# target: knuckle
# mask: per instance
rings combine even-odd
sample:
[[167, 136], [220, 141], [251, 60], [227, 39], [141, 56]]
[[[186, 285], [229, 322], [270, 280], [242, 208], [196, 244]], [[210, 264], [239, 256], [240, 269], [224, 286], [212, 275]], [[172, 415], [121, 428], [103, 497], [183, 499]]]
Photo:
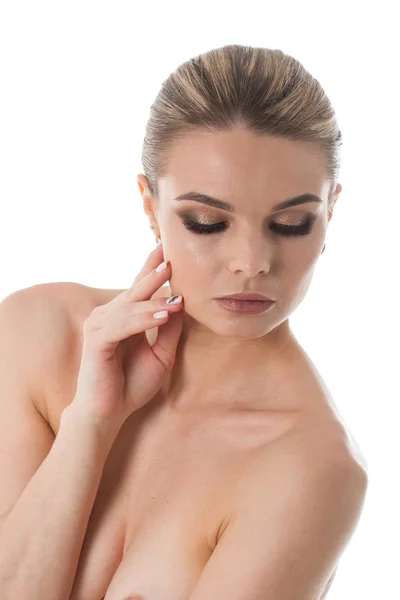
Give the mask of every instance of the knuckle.
[[129, 302], [135, 302], [136, 300], [136, 296], [137, 290], [134, 289], [136, 288], [131, 286], [130, 288], [129, 288], [123, 292], [123, 298], [121, 298], [121, 300], [125, 299], [126, 300]]

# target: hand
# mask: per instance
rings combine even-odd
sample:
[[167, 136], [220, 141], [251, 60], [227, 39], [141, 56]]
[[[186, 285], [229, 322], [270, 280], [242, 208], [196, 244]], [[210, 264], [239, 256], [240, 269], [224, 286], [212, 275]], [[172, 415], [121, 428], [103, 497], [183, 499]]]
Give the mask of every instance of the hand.
[[[155, 269], [163, 260], [163, 250], [161, 245], [153, 250], [130, 288], [117, 296], [109, 303], [96, 307], [85, 321], [83, 327], [83, 342], [82, 355], [75, 396], [71, 406], [79, 405], [88, 419], [95, 424], [116, 424], [120, 427], [130, 415], [151, 400], [164, 383], [175, 362], [177, 345], [182, 331], [183, 315], [183, 301], [178, 304], [166, 304], [167, 297], [150, 300], [152, 296], [171, 276], [171, 265], [158, 274]], [[151, 347], [144, 331], [159, 326], [157, 341]], [[167, 310], [167, 316], [160, 319], [153, 317], [155, 312]]]

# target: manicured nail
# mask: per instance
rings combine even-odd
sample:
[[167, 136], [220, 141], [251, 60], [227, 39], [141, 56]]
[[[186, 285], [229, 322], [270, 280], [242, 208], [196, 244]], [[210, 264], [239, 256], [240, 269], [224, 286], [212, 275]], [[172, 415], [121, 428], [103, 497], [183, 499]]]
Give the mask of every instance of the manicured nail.
[[167, 265], [167, 261], [162, 262], [156, 269], [156, 272], [159, 273], [166, 269]]
[[166, 303], [169, 304], [177, 304], [181, 302], [182, 300], [182, 296], [178, 295], [180, 296], [172, 296], [166, 300]]
[[168, 315], [168, 311], [160, 311], [153, 314], [153, 317], [157, 319], [162, 319], [167, 317]]

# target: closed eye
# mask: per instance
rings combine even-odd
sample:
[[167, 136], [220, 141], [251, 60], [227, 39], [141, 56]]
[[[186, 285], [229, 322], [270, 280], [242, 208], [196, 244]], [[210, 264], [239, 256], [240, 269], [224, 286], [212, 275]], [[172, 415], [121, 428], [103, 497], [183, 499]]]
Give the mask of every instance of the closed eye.
[[[311, 232], [313, 224], [317, 217], [318, 216], [309, 214], [299, 225], [294, 226], [275, 223], [271, 223], [270, 229], [279, 235], [288, 236], [298, 236], [307, 235]], [[228, 222], [221, 222], [209, 225], [202, 224], [197, 221], [190, 219], [184, 219], [183, 221], [186, 228], [191, 231], [197, 234], [211, 234], [218, 233], [225, 230], [228, 226]]]

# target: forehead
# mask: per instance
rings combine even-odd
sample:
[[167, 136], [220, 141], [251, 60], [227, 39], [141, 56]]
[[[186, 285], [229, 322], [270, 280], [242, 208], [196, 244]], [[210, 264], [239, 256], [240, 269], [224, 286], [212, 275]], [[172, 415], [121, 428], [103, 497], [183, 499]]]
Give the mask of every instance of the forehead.
[[159, 179], [160, 196], [173, 197], [181, 193], [193, 190], [222, 196], [226, 199], [252, 194], [271, 197], [271, 202], [307, 192], [314, 193], [324, 198], [328, 194], [329, 183], [326, 178], [325, 159], [320, 150], [309, 142], [297, 141], [266, 135], [257, 135], [245, 129], [238, 128], [232, 131], [212, 132], [197, 131], [186, 134], [175, 141], [168, 150], [168, 170], [166, 175]]

